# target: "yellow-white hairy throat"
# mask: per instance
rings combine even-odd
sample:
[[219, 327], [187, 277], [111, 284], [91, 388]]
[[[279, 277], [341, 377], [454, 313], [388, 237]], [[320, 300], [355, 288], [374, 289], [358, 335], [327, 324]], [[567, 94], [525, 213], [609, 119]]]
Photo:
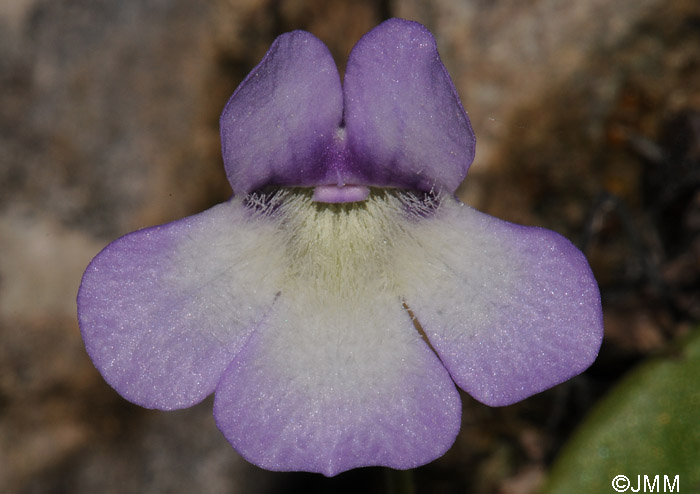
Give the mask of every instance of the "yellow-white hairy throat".
[[365, 201], [346, 203], [326, 203], [314, 202], [310, 192], [302, 189], [282, 189], [270, 197], [249, 197], [248, 205], [257, 209], [253, 214], [255, 221], [268, 222], [273, 228], [273, 241], [280, 249], [284, 264], [280, 281], [280, 290], [302, 290], [315, 295], [316, 301], [323, 302], [339, 297], [346, 303], [369, 296], [376, 296], [381, 293], [399, 296], [405, 273], [412, 268], [406, 247], [412, 244], [411, 231], [419, 221], [426, 220], [421, 215], [432, 215], [437, 199], [389, 190], [373, 190]]

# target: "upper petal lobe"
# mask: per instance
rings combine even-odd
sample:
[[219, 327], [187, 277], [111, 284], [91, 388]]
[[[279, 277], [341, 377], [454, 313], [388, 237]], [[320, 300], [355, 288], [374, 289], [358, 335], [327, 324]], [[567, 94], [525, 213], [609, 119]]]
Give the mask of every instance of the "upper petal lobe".
[[349, 58], [344, 82], [345, 104], [344, 117], [350, 154], [359, 167], [358, 175], [364, 184], [428, 191], [432, 190], [453, 193], [462, 181], [474, 157], [475, 137], [468, 118], [461, 104], [454, 86], [439, 56], [434, 38], [426, 28], [417, 23], [400, 19], [390, 19], [366, 34], [353, 49]]
[[316, 185], [325, 179], [327, 172], [326, 157], [335, 145], [336, 134], [342, 120], [342, 90], [335, 62], [326, 46], [309, 32], [295, 31], [278, 37], [260, 63], [251, 72], [232, 95], [221, 116], [220, 123], [223, 157], [227, 175], [235, 194], [246, 194], [267, 185], [288, 185], [301, 186]]
[[246, 194], [268, 185], [303, 186], [332, 185], [355, 185], [404, 188], [413, 190], [454, 192], [463, 179], [474, 157], [475, 136], [454, 86], [439, 56], [434, 38], [426, 28], [415, 22], [392, 18], [368, 33], [356, 44], [349, 58], [343, 89], [331, 54], [322, 42], [308, 32], [296, 31], [278, 37], [262, 61], [240, 85], [225, 107], [220, 120], [223, 156], [228, 178], [236, 194]]

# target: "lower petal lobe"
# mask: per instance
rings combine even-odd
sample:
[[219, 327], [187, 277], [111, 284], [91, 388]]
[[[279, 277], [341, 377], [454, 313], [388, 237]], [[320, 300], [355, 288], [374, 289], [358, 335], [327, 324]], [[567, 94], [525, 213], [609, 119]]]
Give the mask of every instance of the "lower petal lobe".
[[84, 274], [78, 297], [80, 329], [89, 355], [108, 383], [130, 401], [149, 408], [168, 409], [184, 408], [200, 401], [212, 392], [223, 371], [243, 345], [257, 322], [271, 305], [276, 292], [275, 283], [263, 275], [275, 266], [275, 255], [266, 251], [265, 233], [261, 227], [246, 221], [247, 210], [238, 202], [230, 201], [199, 214], [171, 223], [134, 232], [111, 243], [94, 259]]
[[596, 358], [603, 334], [602, 313], [598, 288], [585, 257], [568, 240], [554, 232], [538, 228], [515, 225], [481, 213], [452, 199], [444, 201], [433, 222], [424, 222], [414, 231], [415, 249], [423, 255], [422, 279], [406, 284], [406, 302], [416, 315], [431, 343], [457, 384], [479, 401], [494, 406], [511, 404], [566, 380], [586, 369]]
[[281, 471], [296, 470], [318, 472], [330, 476], [355, 467], [381, 465], [402, 469], [424, 464], [442, 455], [453, 443], [460, 426], [461, 404], [457, 391], [446, 370], [413, 328], [409, 317], [398, 298], [369, 289], [361, 297], [337, 300], [335, 304], [320, 304], [312, 289], [298, 288], [282, 293], [271, 313], [225, 373], [216, 391], [215, 416], [219, 427], [238, 452], [248, 460], [264, 468]]

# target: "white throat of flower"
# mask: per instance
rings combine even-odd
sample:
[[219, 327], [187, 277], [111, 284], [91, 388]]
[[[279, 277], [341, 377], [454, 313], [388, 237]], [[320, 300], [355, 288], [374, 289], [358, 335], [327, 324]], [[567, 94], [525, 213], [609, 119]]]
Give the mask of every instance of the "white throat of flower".
[[293, 291], [301, 290], [314, 293], [320, 303], [359, 301], [373, 293], [382, 293], [400, 296], [403, 273], [409, 268], [401, 248], [411, 244], [411, 228], [406, 227], [434, 213], [439, 203], [437, 198], [392, 190], [374, 190], [365, 201], [346, 203], [321, 203], [313, 201], [311, 192], [301, 189], [282, 189], [271, 196], [254, 198], [258, 210], [254, 213], [275, 224], [275, 242], [284, 252], [286, 266], [282, 281], [282, 288]]

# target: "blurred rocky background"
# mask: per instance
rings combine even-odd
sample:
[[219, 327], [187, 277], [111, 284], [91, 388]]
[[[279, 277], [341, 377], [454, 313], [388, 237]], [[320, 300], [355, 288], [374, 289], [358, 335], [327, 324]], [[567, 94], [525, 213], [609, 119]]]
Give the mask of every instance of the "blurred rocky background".
[[332, 479], [310, 474], [266, 472], [244, 462], [214, 427], [210, 400], [189, 410], [167, 413], [144, 410], [123, 400], [106, 385], [88, 360], [79, 335], [74, 301], [81, 274], [90, 259], [112, 239], [135, 229], [184, 217], [226, 199], [230, 194], [220, 158], [217, 119], [227, 98], [279, 33], [298, 28], [309, 30], [327, 43], [342, 69], [350, 49], [363, 33], [390, 16], [419, 20], [433, 32], [478, 136], [477, 160], [459, 194], [464, 201], [508, 220], [555, 229], [584, 249], [600, 282], [605, 312], [606, 338], [598, 362], [584, 375], [514, 406], [490, 409], [465, 396], [463, 426], [456, 444], [446, 456], [409, 474], [415, 492], [532, 493], [541, 488], [560, 450], [585, 416], [639, 361], [664, 353], [693, 329], [700, 316], [700, 5], [696, 0], [433, 0], [288, 0], [1, 0], [0, 5], [0, 493], [156, 493], [391, 492], [393, 475], [380, 468], [355, 470]]

